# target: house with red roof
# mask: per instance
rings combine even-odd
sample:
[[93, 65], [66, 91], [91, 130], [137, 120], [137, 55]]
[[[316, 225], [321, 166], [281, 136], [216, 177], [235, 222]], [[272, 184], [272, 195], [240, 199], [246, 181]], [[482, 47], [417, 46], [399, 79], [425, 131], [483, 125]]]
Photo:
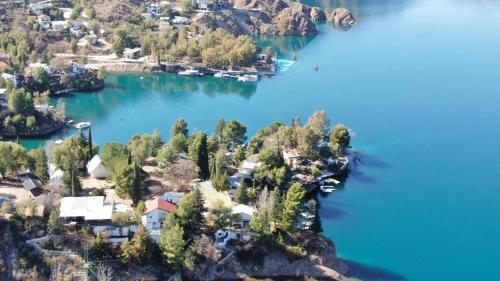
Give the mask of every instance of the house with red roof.
[[145, 209], [144, 214], [142, 217], [142, 222], [145, 227], [150, 231], [157, 230], [161, 230], [163, 225], [163, 221], [164, 221], [168, 213], [175, 213], [177, 210], [177, 206], [174, 202], [165, 200], [159, 197], [156, 197], [152, 199], [145, 202]]

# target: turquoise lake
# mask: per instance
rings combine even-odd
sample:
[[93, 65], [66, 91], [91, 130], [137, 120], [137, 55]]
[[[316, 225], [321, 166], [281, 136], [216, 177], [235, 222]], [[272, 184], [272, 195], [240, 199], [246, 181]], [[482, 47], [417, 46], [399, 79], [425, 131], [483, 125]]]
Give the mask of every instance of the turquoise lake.
[[[68, 115], [77, 121], [92, 121], [94, 140], [102, 144], [111, 141], [126, 142], [133, 134], [150, 132], [155, 128], [161, 129], [165, 138], [173, 121], [181, 116], [187, 119], [191, 131], [211, 131], [219, 118], [235, 118], [248, 126], [250, 136], [259, 128], [275, 120], [286, 122], [299, 115], [303, 121], [316, 110], [325, 109], [333, 123], [345, 123], [355, 131], [354, 148], [363, 151], [362, 162], [351, 174], [343, 189], [321, 199], [321, 215], [324, 233], [335, 241], [339, 255], [351, 268], [350, 276], [366, 280], [500, 280], [500, 162], [500, 1], [447, 0], [380, 0], [336, 1], [308, 1], [321, 7], [336, 7], [344, 5], [353, 10], [359, 23], [349, 30], [338, 30], [327, 24], [320, 26], [320, 34], [314, 37], [278, 37], [266, 36], [259, 39], [262, 45], [273, 45], [282, 59], [297, 55], [298, 61], [288, 71], [252, 84], [209, 78], [190, 78], [161, 74], [109, 74], [106, 81], [108, 87], [98, 93], [83, 93], [63, 98], [66, 103]], [[35, 141], [25, 141], [26, 145], [36, 145]]]

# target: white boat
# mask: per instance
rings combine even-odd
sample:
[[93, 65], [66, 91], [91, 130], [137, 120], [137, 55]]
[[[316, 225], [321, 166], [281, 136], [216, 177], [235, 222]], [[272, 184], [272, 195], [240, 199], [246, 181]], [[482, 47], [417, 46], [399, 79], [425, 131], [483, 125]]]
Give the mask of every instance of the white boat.
[[336, 190], [334, 187], [334, 186], [321, 185], [320, 188], [321, 191], [326, 193], [330, 193]]
[[256, 82], [258, 80], [258, 76], [256, 75], [241, 75], [243, 76], [238, 76], [237, 80], [243, 82]]
[[321, 186], [322, 185], [337, 185], [341, 183], [341, 182], [335, 179], [329, 178], [331, 179], [327, 179], [320, 181]]
[[54, 144], [58, 145], [62, 144], [63, 140], [61, 139], [57, 139], [59, 140], [55, 140], [54, 143]]
[[302, 212], [301, 215], [304, 219], [311, 219], [315, 218], [315, 215], [307, 211], [306, 212]]
[[178, 72], [179, 75], [188, 76], [202, 76], [203, 74], [202, 72], [201, 74], [198, 70], [194, 69], [189, 69], [187, 70]]
[[80, 122], [76, 124], [75, 123], [75, 128], [78, 129], [85, 129], [90, 127], [91, 125], [91, 123], [89, 122]]
[[223, 78], [224, 73], [220, 72], [216, 73], [213, 75], [213, 76], [217, 78]]
[[67, 121], [67, 124], [73, 124], [74, 122], [75, 121], [71, 119]]

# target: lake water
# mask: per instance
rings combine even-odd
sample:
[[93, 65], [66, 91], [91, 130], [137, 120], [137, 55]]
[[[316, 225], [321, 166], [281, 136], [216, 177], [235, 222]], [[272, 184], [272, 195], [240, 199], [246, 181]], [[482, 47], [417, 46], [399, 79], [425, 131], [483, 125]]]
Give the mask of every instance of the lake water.
[[[122, 74], [108, 75], [106, 89], [97, 93], [78, 94], [65, 98], [68, 114], [77, 121], [92, 121], [94, 140], [102, 144], [111, 141], [126, 142], [132, 134], [150, 132], [155, 128], [161, 129], [165, 137], [174, 120], [181, 116], [187, 119], [191, 130], [211, 130], [219, 118], [235, 118], [248, 126], [250, 134], [274, 120], [287, 122], [296, 115], [304, 119], [318, 109], [325, 109], [334, 123], [343, 122], [355, 131], [354, 147], [363, 151], [362, 163], [352, 172], [343, 189], [322, 199], [320, 211], [325, 234], [334, 240], [339, 254], [351, 267], [351, 276], [366, 280], [500, 280], [500, 185], [498, 180], [500, 157], [500, 5], [498, 1], [395, 0], [335, 1], [309, 1], [323, 7], [336, 7], [345, 4], [353, 10], [359, 23], [349, 30], [339, 30], [327, 25], [321, 25], [319, 35], [307, 38], [266, 36], [259, 39], [262, 45], [274, 45], [282, 59], [297, 56], [298, 60], [288, 71], [253, 85], [211, 78], [189, 78], [170, 75]], [[32, 140], [25, 145], [36, 145]]]

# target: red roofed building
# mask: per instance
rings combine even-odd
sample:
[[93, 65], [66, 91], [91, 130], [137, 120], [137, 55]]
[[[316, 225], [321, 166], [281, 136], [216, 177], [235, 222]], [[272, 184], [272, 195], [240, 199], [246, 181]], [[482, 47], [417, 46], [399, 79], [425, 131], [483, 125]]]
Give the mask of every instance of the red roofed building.
[[145, 202], [145, 209], [144, 214], [142, 217], [142, 222], [145, 227], [149, 230], [157, 230], [161, 229], [166, 216], [169, 213], [175, 213], [177, 210], [177, 205], [174, 203], [160, 198], [160, 197], [156, 197], [153, 199]]

